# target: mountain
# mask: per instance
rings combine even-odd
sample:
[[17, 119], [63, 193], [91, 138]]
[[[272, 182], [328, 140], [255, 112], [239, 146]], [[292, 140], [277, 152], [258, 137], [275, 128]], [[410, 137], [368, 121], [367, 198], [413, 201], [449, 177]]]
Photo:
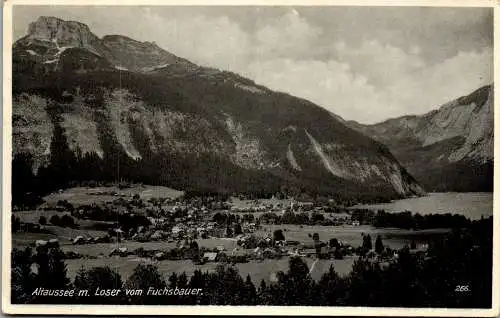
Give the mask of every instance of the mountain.
[[96, 37], [85, 24], [49, 17], [41, 17], [30, 25], [28, 34], [13, 45], [13, 149], [18, 158], [30, 157], [29, 164], [46, 183], [56, 180], [111, 179], [124, 178], [136, 181], [165, 184], [176, 188], [201, 191], [268, 193], [283, 191], [299, 193], [326, 194], [341, 198], [385, 199], [423, 193], [422, 189], [398, 162], [384, 145], [347, 126], [322, 108], [306, 100], [270, 90], [234, 73], [199, 66], [162, 49], [154, 43], [141, 42], [119, 35]]
[[354, 122], [347, 122], [348, 125], [385, 144], [409, 172], [429, 191], [493, 191], [493, 151], [494, 147], [493, 106], [493, 85], [487, 85], [476, 90], [469, 95], [461, 97], [443, 105], [438, 109], [420, 116], [405, 116], [389, 120], [373, 125], [364, 125]]
[[91, 70], [102, 70], [109, 69], [128, 70], [138, 72], [145, 72], [177, 63], [194, 65], [188, 61], [178, 57], [158, 47], [155, 43], [147, 42], [140, 42], [121, 35], [107, 35], [101, 39], [92, 33], [87, 25], [74, 21], [66, 21], [52, 17], [40, 17], [37, 21], [30, 23], [27, 35], [14, 43], [13, 50], [13, 60], [14, 70], [23, 72], [25, 66], [29, 70], [36, 66], [38, 72], [45, 72], [68, 70], [84, 72]]

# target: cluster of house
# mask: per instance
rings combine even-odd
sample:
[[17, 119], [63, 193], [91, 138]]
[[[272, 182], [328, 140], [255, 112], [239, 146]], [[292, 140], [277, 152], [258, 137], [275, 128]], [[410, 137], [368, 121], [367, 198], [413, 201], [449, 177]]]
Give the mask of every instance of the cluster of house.
[[[251, 205], [247, 206], [232, 206], [230, 209], [231, 212], [243, 212], [247, 213], [256, 212], [280, 212], [284, 213], [286, 211], [305, 212], [314, 210], [314, 202], [302, 202], [292, 201], [289, 203], [280, 203], [282, 202], [264, 204], [259, 202], [259, 200], [255, 200]], [[318, 211], [320, 208], [318, 206]]]
[[48, 240], [36, 240], [34, 245], [35, 245], [36, 248], [43, 247], [59, 247], [59, 240], [57, 239], [50, 239]]
[[275, 206], [271, 204], [266, 205], [262, 204], [258, 205], [241, 207], [233, 206], [230, 209], [231, 212], [242, 213], [263, 212], [271, 211], [276, 210], [281, 210], [281, 205], [277, 206]]
[[205, 206], [198, 207], [183, 203], [176, 202], [175, 205], [161, 205], [151, 206], [146, 209], [146, 213], [151, 216], [147, 218], [152, 222], [163, 222], [168, 219], [173, 219], [177, 222], [187, 222], [196, 220], [196, 219], [208, 214], [211, 211]]
[[349, 211], [344, 209], [333, 209], [326, 205], [318, 205], [313, 202], [305, 202], [290, 200], [292, 201], [285, 203], [281, 202], [264, 204], [256, 200], [252, 204], [245, 206], [232, 206], [230, 210], [232, 212], [255, 213], [257, 212], [264, 213], [262, 222], [272, 224], [277, 222], [276, 218], [283, 217], [287, 212], [302, 213], [307, 213], [328, 215], [330, 220], [328, 225], [346, 225], [359, 226], [360, 222], [354, 218]]
[[[215, 222], [190, 222], [186, 223], [178, 223], [166, 230], [162, 223], [153, 224], [149, 227], [139, 226], [134, 234], [130, 238], [133, 240], [145, 242], [146, 241], [157, 241], [164, 240], [173, 241], [185, 239], [196, 239], [231, 237], [230, 230], [226, 225], [219, 225]], [[243, 233], [253, 233], [257, 228], [256, 223], [244, 223], [241, 225]]]
[[[328, 258], [334, 256], [335, 249], [330, 248], [325, 242], [319, 249], [311, 245], [303, 244], [298, 241], [288, 240], [275, 241], [270, 236], [264, 237], [258, 237], [251, 233], [243, 233], [227, 240], [230, 242], [235, 242], [225, 246], [221, 244], [213, 248], [208, 248], [203, 247], [194, 251], [192, 245], [195, 239], [186, 237], [182, 240], [178, 240], [178, 246], [167, 251], [138, 249], [139, 251], [131, 251], [124, 247], [116, 247], [110, 252], [109, 256], [115, 256], [126, 257], [130, 255], [135, 255], [152, 259], [158, 261], [169, 259], [173, 260], [180, 259], [192, 259], [197, 262], [201, 263], [210, 262], [232, 262], [237, 263], [246, 262], [252, 260], [275, 259], [290, 256], [310, 257], [319, 256]], [[347, 245], [343, 247], [343, 255], [353, 253], [353, 248]]]
[[[257, 246], [253, 245], [253, 247], [249, 249], [250, 245], [245, 246], [245, 240], [238, 241], [238, 246], [231, 250], [227, 251], [222, 247], [217, 250], [205, 252], [202, 257], [208, 262], [219, 262], [227, 259], [234, 261], [234, 259], [242, 260], [241, 262], [252, 260], [277, 259], [284, 257], [314, 257], [331, 258], [335, 257], [335, 249], [325, 245], [318, 249], [314, 247], [305, 245], [295, 241], [278, 241], [273, 243], [271, 238], [257, 238]], [[349, 246], [344, 246], [341, 251], [342, 255], [345, 255], [354, 253], [354, 249]]]
[[91, 244], [104, 243], [110, 243], [112, 240], [111, 236], [107, 235], [100, 236], [90, 237], [92, 236], [85, 237], [81, 235], [74, 237], [76, 238], [71, 239], [73, 245]]

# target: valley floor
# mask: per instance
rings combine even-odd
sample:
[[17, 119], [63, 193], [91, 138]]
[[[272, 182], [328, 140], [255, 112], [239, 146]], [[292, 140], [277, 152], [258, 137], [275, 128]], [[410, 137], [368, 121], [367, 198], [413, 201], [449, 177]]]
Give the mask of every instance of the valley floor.
[[[128, 277], [138, 264], [156, 264], [160, 272], [167, 278], [171, 273], [185, 271], [189, 277], [196, 270], [213, 271], [218, 263], [212, 262], [197, 264], [191, 260], [157, 260], [131, 255], [124, 257], [109, 255], [115, 249], [124, 247], [128, 251], [133, 251], [141, 248], [150, 251], [165, 251], [179, 247], [181, 240], [167, 239], [141, 242], [126, 238], [120, 242], [74, 245], [71, 241], [76, 237], [102, 237], [107, 235], [107, 231], [95, 229], [96, 222], [88, 219], [77, 219], [78, 229], [48, 224], [44, 226], [45, 233], [17, 232], [12, 235], [13, 248], [23, 249], [38, 240], [58, 239], [63, 253], [72, 252], [80, 254], [82, 258], [65, 260], [69, 276], [72, 280], [79, 269], [107, 266], [118, 271], [122, 277]], [[386, 247], [397, 251], [414, 240], [421, 241], [427, 236], [446, 234], [450, 229], [409, 230], [392, 228], [378, 228], [368, 225], [354, 225], [347, 223], [336, 226], [276, 224], [263, 224], [251, 234], [257, 237], [272, 237], [275, 230], [282, 230], [286, 240], [297, 241], [301, 246], [313, 245], [312, 235], [317, 232], [320, 240], [327, 241], [334, 237], [345, 246], [357, 247], [363, 245], [363, 235], [369, 235], [374, 238], [380, 235]], [[62, 201], [66, 201], [76, 206], [86, 204], [106, 204], [118, 198], [128, 200], [136, 194], [145, 202], [152, 198], [168, 197], [173, 199], [181, 197], [182, 192], [163, 187], [141, 186], [134, 186], [130, 188], [104, 187], [90, 188], [82, 187], [69, 189], [51, 194], [44, 198], [45, 202], [38, 210], [13, 212], [23, 223], [37, 223], [41, 216], [48, 220], [54, 215], [62, 216], [68, 212], [50, 209]], [[244, 277], [249, 273], [255, 283], [263, 279], [269, 281], [279, 271], [288, 269], [289, 256], [284, 256], [278, 259], [251, 259], [246, 263], [238, 263], [234, 265]], [[317, 279], [333, 265], [339, 275], [347, 275], [350, 271], [353, 263], [358, 256], [354, 254], [344, 255], [343, 259], [318, 259], [313, 253], [303, 255], [309, 267], [313, 278]], [[222, 247], [228, 256], [234, 253], [252, 255], [254, 249], [245, 249], [238, 246], [236, 239], [223, 237], [196, 238], [199, 247], [210, 250]], [[256, 201], [232, 198], [232, 205], [236, 211], [244, 211], [256, 207]], [[292, 201], [287, 199], [273, 200], [259, 200], [259, 206], [291, 205]], [[261, 211], [250, 212], [257, 218], [267, 212]], [[211, 220], [215, 212], [211, 212], [202, 218]], [[243, 212], [235, 212], [235, 214], [246, 214]], [[103, 224], [107, 222], [97, 222]]]

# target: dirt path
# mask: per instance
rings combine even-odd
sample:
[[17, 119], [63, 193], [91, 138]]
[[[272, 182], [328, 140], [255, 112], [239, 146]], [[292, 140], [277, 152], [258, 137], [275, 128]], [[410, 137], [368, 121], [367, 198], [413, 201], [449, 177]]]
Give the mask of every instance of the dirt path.
[[310, 276], [313, 271], [315, 266], [318, 261], [318, 259], [316, 259], [311, 265], [309, 273]]

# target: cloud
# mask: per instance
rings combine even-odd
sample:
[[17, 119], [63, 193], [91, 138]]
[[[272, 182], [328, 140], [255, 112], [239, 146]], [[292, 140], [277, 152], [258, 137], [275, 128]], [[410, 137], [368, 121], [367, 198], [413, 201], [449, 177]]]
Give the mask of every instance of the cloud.
[[266, 25], [264, 25], [257, 29], [254, 35], [255, 38], [254, 47], [248, 49], [256, 51], [257, 57], [282, 58], [301, 58], [309, 55], [314, 43], [321, 35], [322, 30], [310, 24], [303, 18], [299, 14], [294, 8], [291, 11], [284, 14], [279, 18]]
[[392, 84], [387, 90], [389, 96], [394, 96], [394, 100], [399, 102], [402, 106], [401, 109], [410, 113], [423, 113], [435, 108], [453, 99], [470, 93], [479, 87], [493, 82], [493, 50], [490, 48], [485, 48], [479, 51], [460, 51], [454, 56], [439, 63], [433, 64], [421, 69], [416, 74], [410, 74], [399, 81]]
[[423, 67], [425, 63], [418, 53], [418, 49], [414, 49], [412, 53], [407, 53], [402, 49], [389, 44], [383, 44], [376, 40], [371, 39], [363, 42], [359, 48], [352, 48], [348, 47], [344, 44], [336, 45], [335, 48], [339, 59], [348, 63], [357, 71], [363, 73], [372, 82], [380, 86], [388, 85], [398, 79]]
[[353, 119], [363, 123], [375, 123], [389, 118], [412, 114], [422, 114], [432, 110], [451, 100], [469, 93], [481, 86], [491, 83], [493, 79], [492, 69], [493, 51], [487, 48], [479, 51], [458, 52], [455, 56], [436, 64], [425, 63], [416, 49], [408, 53], [399, 48], [388, 45], [382, 45], [374, 40], [368, 40], [358, 48], [348, 48], [344, 42], [335, 43], [334, 47], [339, 53], [340, 58], [327, 61], [282, 59], [270, 59], [249, 64], [247, 73], [258, 82], [277, 90], [282, 91], [308, 99], [341, 116], [346, 119]]
[[145, 18], [146, 24], [140, 26], [149, 33], [149, 38], [153, 39], [162, 47], [180, 56], [188, 59], [195, 63], [228, 70], [241, 70], [241, 66], [246, 64], [250, 53], [248, 48], [252, 47], [250, 38], [248, 34], [242, 30], [240, 26], [225, 16], [215, 17], [210, 17], [197, 13], [187, 16], [164, 17], [155, 13], [147, 7], [145, 10]]
[[263, 83], [275, 89], [308, 99], [345, 118], [351, 118], [356, 117], [357, 120], [365, 121], [370, 120], [377, 107], [369, 106], [379, 106], [380, 101], [375, 87], [368, 85], [366, 77], [354, 74], [348, 64], [332, 60], [327, 62], [320, 61], [306, 60], [276, 59], [249, 65], [250, 72], [257, 82]]
[[168, 49], [197, 63], [237, 72], [273, 89], [308, 99], [347, 119], [352, 119], [365, 123], [372, 123], [407, 114], [423, 114], [452, 99], [467, 94], [480, 86], [492, 82], [492, 49], [459, 51], [454, 56], [434, 64], [424, 58], [421, 45], [407, 43], [407, 49], [372, 38], [366, 38], [357, 46], [348, 43], [348, 38], [324, 42], [325, 30], [315, 25], [305, 18], [296, 10], [287, 10], [276, 18], [258, 25], [253, 30], [245, 30], [236, 22], [225, 16], [212, 17], [201, 15], [192, 15], [188, 17], [165, 18], [148, 11], [148, 18], [152, 29], [162, 26], [163, 44]]

